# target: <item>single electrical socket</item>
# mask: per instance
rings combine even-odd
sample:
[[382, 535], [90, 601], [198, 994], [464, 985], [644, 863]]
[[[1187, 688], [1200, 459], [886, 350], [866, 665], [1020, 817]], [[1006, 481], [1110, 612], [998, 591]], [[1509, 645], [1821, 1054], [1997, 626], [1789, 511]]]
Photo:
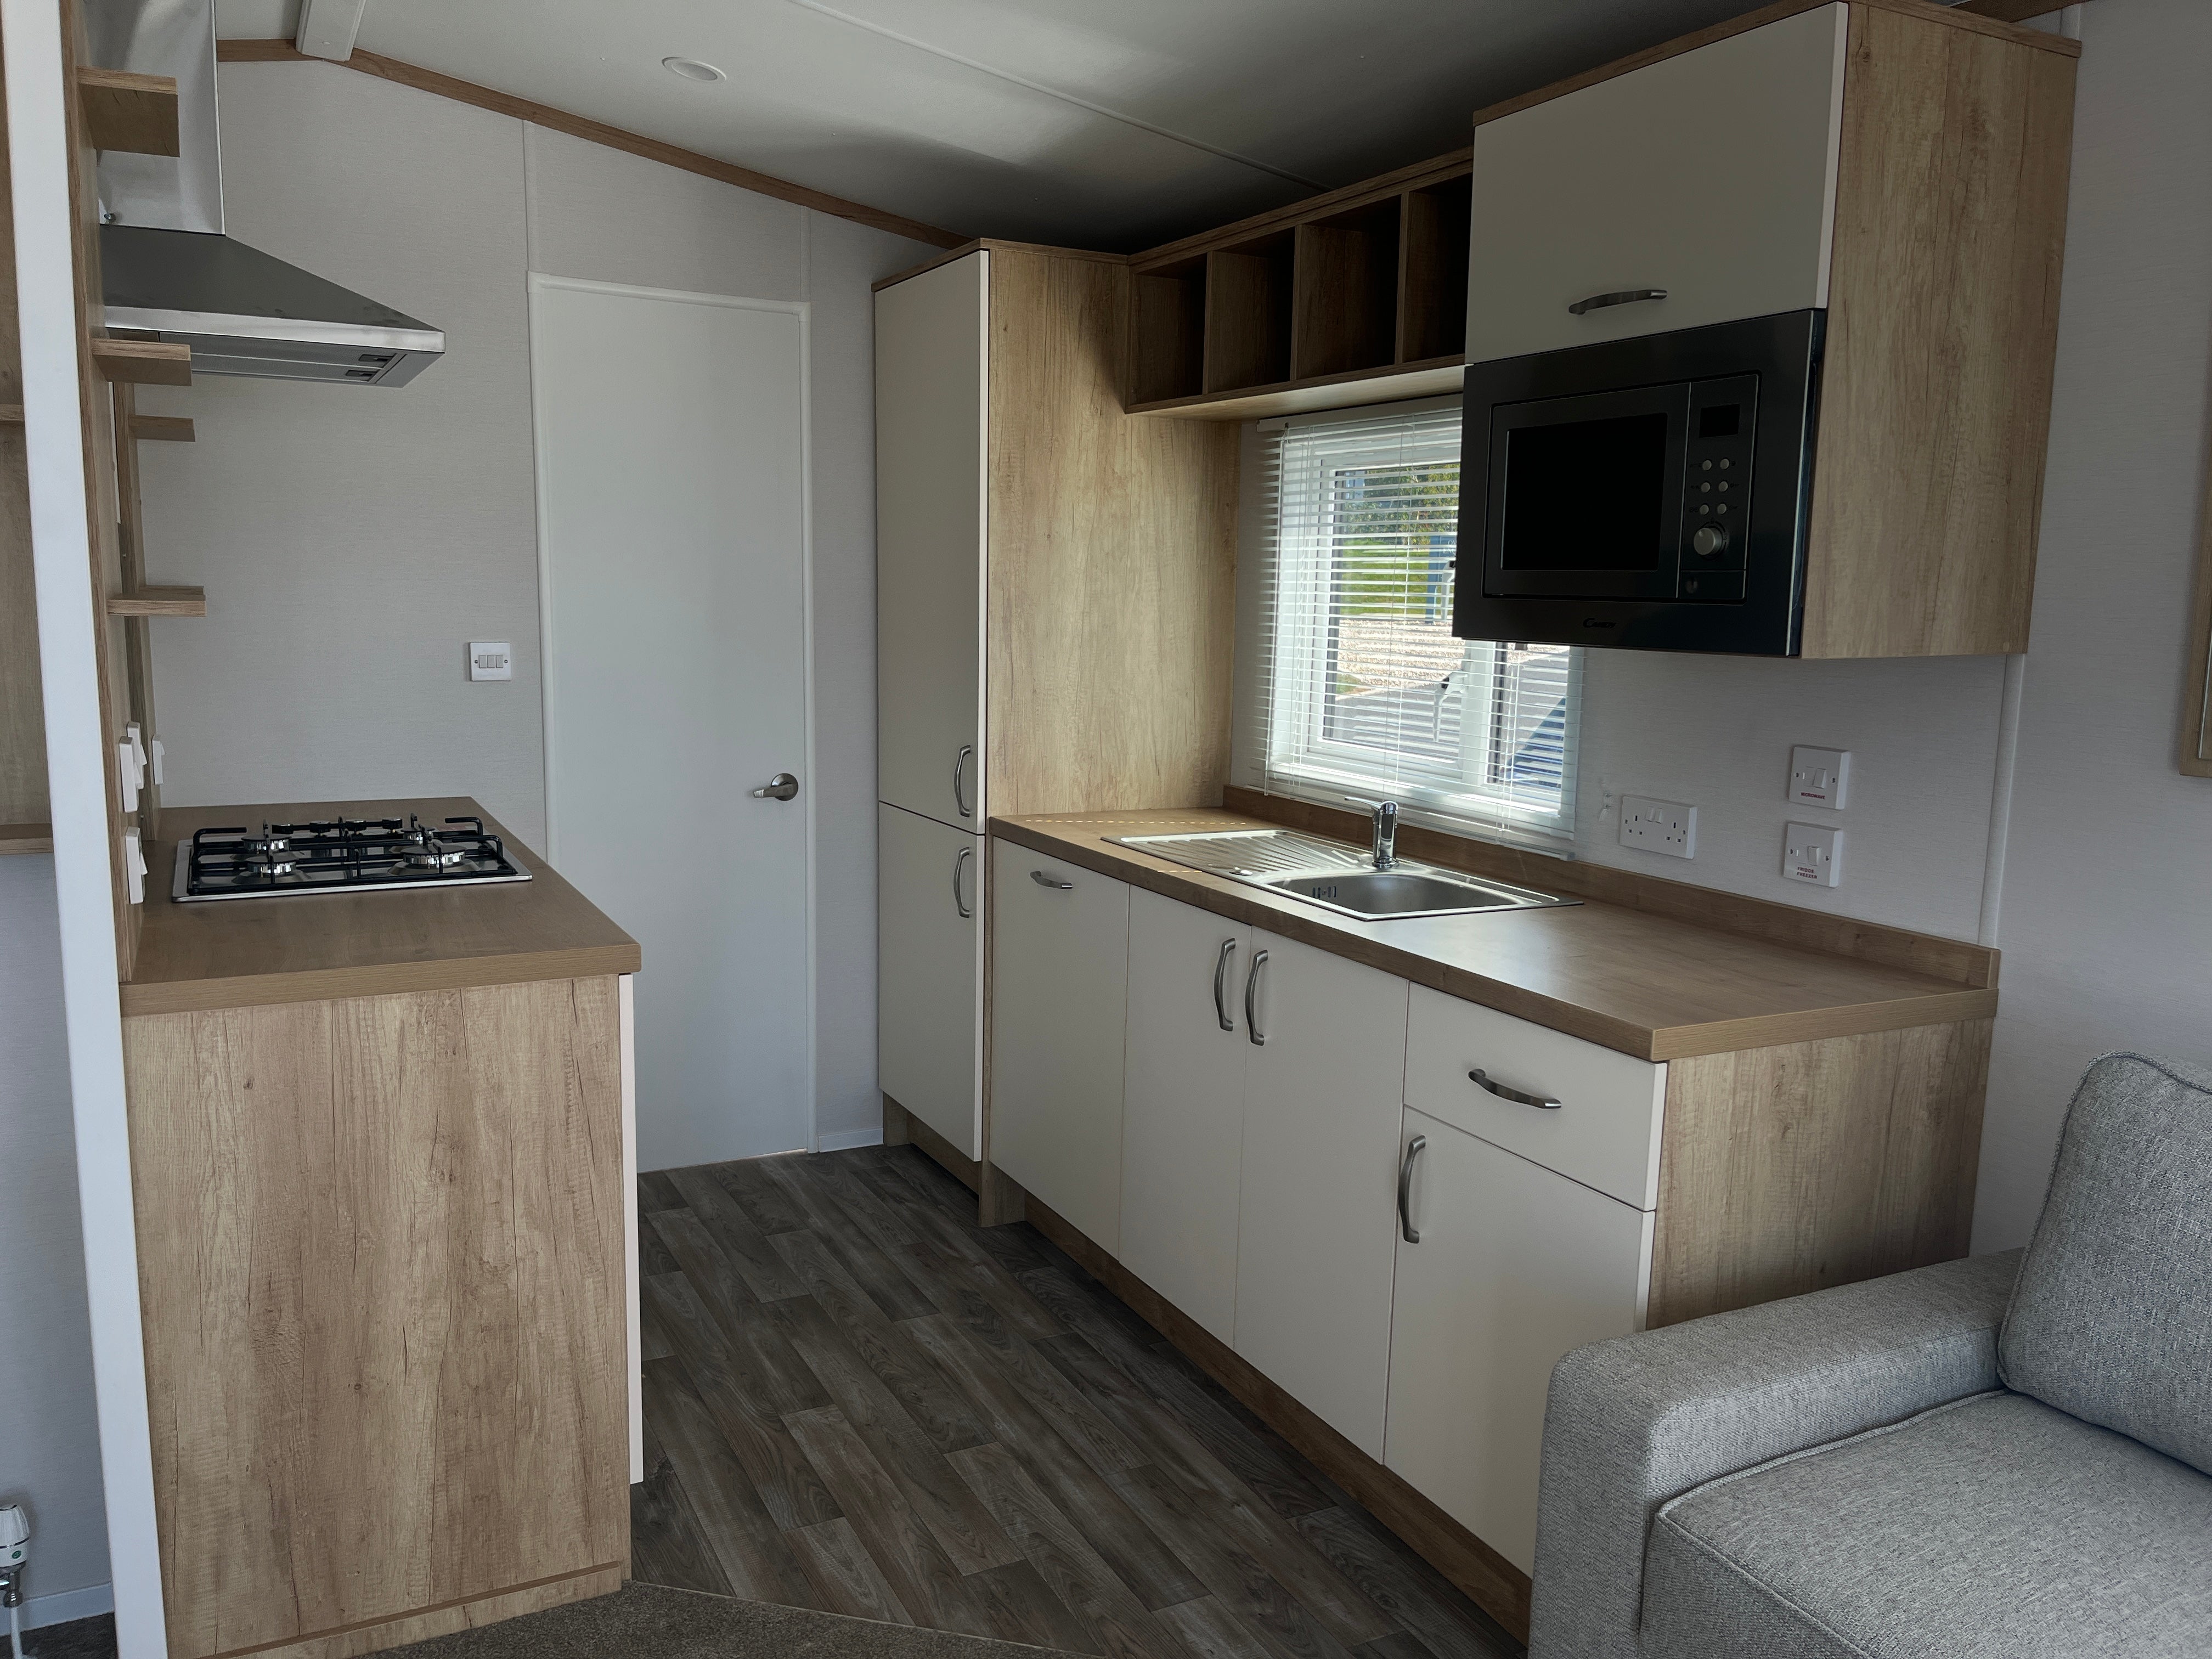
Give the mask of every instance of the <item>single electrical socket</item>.
[[1791, 749], [1790, 780], [1785, 799], [1791, 803], [1838, 810], [1844, 807], [1850, 760], [1850, 751], [1796, 745]]
[[1787, 825], [1781, 873], [1788, 879], [1834, 888], [1839, 884], [1844, 833], [1840, 828], [1793, 823]]
[[469, 645], [470, 659], [470, 677], [471, 681], [510, 680], [513, 677], [513, 661], [511, 646], [502, 642], [472, 642]]
[[1620, 844], [1686, 860], [1695, 858], [1698, 808], [1691, 805], [1632, 795], [1620, 797]]

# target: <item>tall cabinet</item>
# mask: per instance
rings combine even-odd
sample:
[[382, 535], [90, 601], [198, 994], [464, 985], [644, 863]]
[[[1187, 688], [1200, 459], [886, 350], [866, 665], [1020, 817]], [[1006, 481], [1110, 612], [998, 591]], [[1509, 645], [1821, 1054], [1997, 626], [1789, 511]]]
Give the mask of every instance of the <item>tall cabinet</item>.
[[993, 880], [982, 840], [990, 815], [1218, 804], [1226, 773], [1237, 453], [1234, 428], [1149, 421], [1123, 413], [1130, 272], [1120, 258], [981, 242], [880, 286], [876, 297], [878, 677], [879, 1075], [886, 1101], [933, 1133], [923, 1144], [976, 1167], [989, 1163], [986, 983]]

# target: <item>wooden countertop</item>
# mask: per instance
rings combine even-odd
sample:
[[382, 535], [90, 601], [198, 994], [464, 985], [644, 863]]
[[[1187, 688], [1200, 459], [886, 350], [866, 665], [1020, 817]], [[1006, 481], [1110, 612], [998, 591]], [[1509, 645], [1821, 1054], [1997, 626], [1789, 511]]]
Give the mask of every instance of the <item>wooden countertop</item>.
[[[1620, 904], [1588, 899], [1577, 906], [1455, 917], [1361, 921], [1108, 843], [1108, 836], [1282, 826], [1227, 811], [1159, 810], [994, 818], [993, 836], [1650, 1061], [1992, 1017], [1997, 992], [1877, 963], [1710, 928]], [[1524, 884], [1545, 886], [1533, 872]]]
[[[469, 798], [164, 809], [161, 838], [149, 843], [142, 933], [133, 977], [120, 987], [122, 1012], [131, 1016], [635, 972], [641, 964], [640, 947], [538, 856]], [[534, 879], [526, 883], [428, 890], [313, 895], [185, 904], [170, 900], [175, 844], [203, 827], [331, 818], [404, 817], [410, 811], [434, 823], [449, 816], [478, 816]]]

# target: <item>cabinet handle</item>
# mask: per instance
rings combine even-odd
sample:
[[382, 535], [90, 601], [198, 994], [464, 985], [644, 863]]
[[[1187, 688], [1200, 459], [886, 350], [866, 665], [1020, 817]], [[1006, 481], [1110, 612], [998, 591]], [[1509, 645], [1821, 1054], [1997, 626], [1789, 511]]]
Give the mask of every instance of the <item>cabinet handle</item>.
[[1399, 1178], [1397, 1203], [1402, 1237], [1405, 1243], [1419, 1244], [1421, 1236], [1410, 1221], [1410, 1190], [1415, 1161], [1429, 1144], [1425, 1136], [1416, 1134], [1407, 1144], [1402, 1158]]
[[965, 900], [963, 890], [963, 877], [964, 867], [974, 857], [973, 848], [963, 847], [957, 852], [952, 875], [952, 890], [957, 912], [961, 919], [972, 919], [974, 913]]
[[1480, 1068], [1468, 1072], [1469, 1079], [1494, 1097], [1540, 1109], [1558, 1110], [1563, 1106], [1560, 1100], [1525, 1092], [1498, 1083], [1491, 1079]]
[[1571, 314], [1579, 316], [1594, 310], [1626, 304], [1666, 299], [1669, 292], [1663, 289], [1640, 289], [1618, 291], [1590, 296], [1570, 304], [1567, 308]]
[[975, 751], [971, 745], [963, 745], [957, 750], [952, 778], [952, 789], [957, 810], [959, 816], [964, 818], [973, 818], [974, 813], [966, 799], [966, 766]]
[[1255, 953], [1248, 975], [1244, 995], [1244, 1008], [1248, 1035], [1253, 1045], [1264, 1045], [1267, 1040], [1259, 1027], [1256, 1012], [1255, 1000], [1261, 970], [1269, 960], [1269, 952], [1264, 949]]
[[1032, 870], [1030, 876], [1033, 882], [1041, 886], [1058, 890], [1072, 891], [1075, 884], [1071, 881], [1057, 879], [1042, 870]]
[[1223, 941], [1218, 957], [1213, 981], [1213, 1001], [1220, 1029], [1225, 1032], [1233, 1032], [1235, 1029], [1234, 1020], [1228, 1012], [1225, 1004], [1225, 980], [1231, 956], [1236, 948], [1237, 941], [1232, 938]]

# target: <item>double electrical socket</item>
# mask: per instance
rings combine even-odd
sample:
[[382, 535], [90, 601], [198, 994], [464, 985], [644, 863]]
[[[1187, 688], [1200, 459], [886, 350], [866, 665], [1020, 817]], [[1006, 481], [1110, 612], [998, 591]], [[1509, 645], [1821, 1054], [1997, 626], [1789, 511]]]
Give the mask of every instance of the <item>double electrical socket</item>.
[[1621, 799], [1619, 839], [1621, 845], [1690, 860], [1696, 855], [1697, 808], [1692, 805], [1625, 794]]

